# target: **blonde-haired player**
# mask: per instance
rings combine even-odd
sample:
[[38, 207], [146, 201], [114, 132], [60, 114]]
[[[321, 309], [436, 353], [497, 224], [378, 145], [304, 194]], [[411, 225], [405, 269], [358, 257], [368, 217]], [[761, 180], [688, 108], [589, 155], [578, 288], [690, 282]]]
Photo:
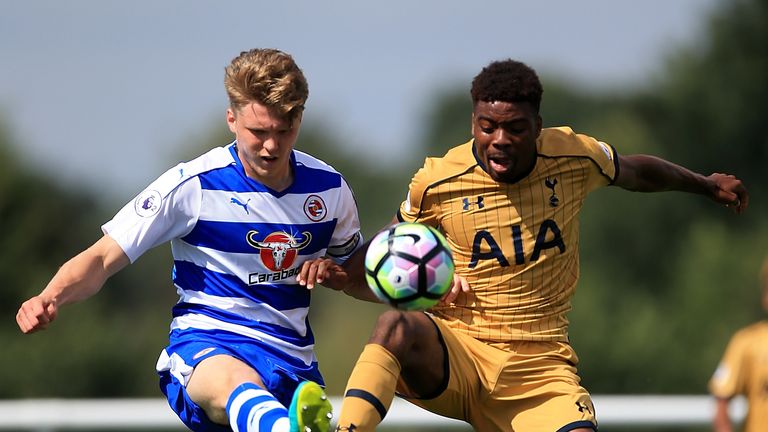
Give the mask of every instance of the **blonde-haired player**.
[[157, 245], [170, 241], [173, 254], [173, 281], [180, 299], [173, 307], [168, 346], [161, 352], [156, 365], [162, 391], [183, 423], [195, 432], [309, 432], [328, 432], [332, 416], [330, 403], [321, 387], [323, 381], [314, 351], [314, 338], [308, 317], [311, 293], [294, 280], [304, 261], [329, 254], [341, 264], [362, 242], [354, 197], [341, 174], [319, 159], [295, 149], [309, 88], [303, 73], [290, 55], [277, 49], [254, 49], [240, 53], [226, 68], [224, 83], [230, 101], [225, 118], [235, 142], [214, 149], [195, 159], [173, 167], [157, 179], [102, 227], [104, 236], [91, 247], [63, 265], [43, 291], [22, 304], [17, 315], [18, 326], [25, 334], [45, 329], [64, 305], [85, 299], [97, 293], [108, 278]]
[[[474, 78], [471, 91], [473, 106], [470, 141], [453, 148], [440, 158], [429, 158], [411, 181], [407, 197], [398, 211], [398, 220], [425, 223], [443, 230], [455, 257], [457, 280], [442, 304], [425, 313], [390, 310], [382, 314], [349, 379], [337, 427], [341, 431], [372, 431], [384, 417], [396, 392], [416, 404], [441, 415], [463, 420], [479, 431], [589, 431], [598, 429], [590, 394], [581, 385], [576, 369], [578, 359], [568, 340], [568, 313], [579, 272], [579, 213], [587, 193], [609, 184], [633, 191], [677, 190], [701, 194], [741, 212], [747, 207], [748, 194], [739, 180], [727, 174], [700, 175], [661, 159], [644, 155], [621, 156], [609, 145], [565, 127], [543, 128], [539, 110], [543, 88], [535, 72], [523, 63], [507, 60], [491, 63]], [[314, 271], [325, 284], [366, 299], [371, 296], [362, 276], [362, 250], [342, 267], [321, 261], [305, 264], [304, 283], [313, 283]]]
[[[709, 383], [710, 393], [716, 398], [716, 412], [713, 420], [715, 432], [729, 432], [733, 430], [728, 410], [730, 400], [735, 396], [741, 394], [747, 398], [748, 412], [744, 426], [744, 432], [762, 432], [768, 430], [768, 320], [762, 320], [739, 330], [733, 335], [717, 368]], [[768, 257], [763, 264], [759, 277], [763, 309], [768, 312]]]

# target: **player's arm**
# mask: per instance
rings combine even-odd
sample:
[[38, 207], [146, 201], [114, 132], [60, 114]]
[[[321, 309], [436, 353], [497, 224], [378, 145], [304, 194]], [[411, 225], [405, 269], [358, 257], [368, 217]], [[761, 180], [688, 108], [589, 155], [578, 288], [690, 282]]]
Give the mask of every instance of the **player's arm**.
[[21, 306], [16, 317], [17, 323], [23, 333], [30, 333], [45, 329], [50, 322], [54, 320], [61, 306], [86, 299], [97, 293], [109, 277], [130, 263], [129, 259], [115, 240], [105, 235], [91, 246], [64, 264], [58, 271], [42, 292], [26, 301]]
[[740, 213], [747, 208], [749, 199], [747, 190], [741, 181], [732, 175], [717, 173], [706, 176], [693, 172], [686, 168], [654, 156], [644, 155], [619, 156], [619, 172], [614, 184], [627, 190], [643, 192], [678, 191], [698, 194], [706, 196], [717, 202], [733, 208], [736, 213]]
[[[313, 288], [316, 282], [326, 287], [339, 291], [358, 299], [377, 303], [381, 302], [368, 286], [365, 277], [364, 262], [366, 252], [370, 243], [370, 238], [348, 258], [343, 264], [339, 265], [329, 258], [323, 257], [307, 261], [303, 264], [297, 279], [299, 284], [305, 286], [309, 289]], [[386, 227], [399, 221], [395, 217]]]
[[732, 432], [733, 430], [731, 421], [728, 410], [730, 400], [726, 398], [716, 397], [715, 400], [715, 413], [713, 419], [713, 427], [715, 432]]

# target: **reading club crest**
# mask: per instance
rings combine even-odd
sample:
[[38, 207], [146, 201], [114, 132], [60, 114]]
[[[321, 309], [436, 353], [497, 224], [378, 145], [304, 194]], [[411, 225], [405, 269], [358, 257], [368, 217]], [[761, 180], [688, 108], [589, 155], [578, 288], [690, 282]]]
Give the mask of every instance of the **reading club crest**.
[[325, 217], [327, 212], [325, 203], [321, 197], [317, 195], [310, 195], [306, 200], [304, 204], [304, 211], [307, 217], [314, 222], [322, 221]]

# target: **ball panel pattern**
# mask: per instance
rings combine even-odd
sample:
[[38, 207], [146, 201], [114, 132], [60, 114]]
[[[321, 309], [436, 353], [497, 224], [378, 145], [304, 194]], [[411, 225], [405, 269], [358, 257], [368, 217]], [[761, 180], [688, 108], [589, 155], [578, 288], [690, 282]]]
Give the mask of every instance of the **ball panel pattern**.
[[366, 280], [376, 296], [384, 302], [396, 308], [404, 310], [424, 310], [436, 304], [452, 285], [454, 270], [454, 264], [447, 242], [441, 233], [432, 227], [418, 223], [400, 223], [380, 232], [372, 239], [365, 257]]

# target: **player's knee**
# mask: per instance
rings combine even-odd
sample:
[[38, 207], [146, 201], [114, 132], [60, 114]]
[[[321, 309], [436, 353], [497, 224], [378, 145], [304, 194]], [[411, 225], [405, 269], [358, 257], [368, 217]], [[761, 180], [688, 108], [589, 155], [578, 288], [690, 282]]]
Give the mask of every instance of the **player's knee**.
[[369, 342], [381, 345], [397, 355], [398, 352], [409, 349], [416, 340], [414, 337], [418, 334], [417, 328], [418, 323], [414, 318], [414, 313], [395, 310], [389, 310], [380, 315], [377, 321], [374, 332], [369, 341]]
[[228, 416], [226, 409], [227, 400], [220, 398], [215, 398], [205, 402], [201, 406], [210, 420], [215, 423], [222, 425], [228, 425], [230, 424]]

